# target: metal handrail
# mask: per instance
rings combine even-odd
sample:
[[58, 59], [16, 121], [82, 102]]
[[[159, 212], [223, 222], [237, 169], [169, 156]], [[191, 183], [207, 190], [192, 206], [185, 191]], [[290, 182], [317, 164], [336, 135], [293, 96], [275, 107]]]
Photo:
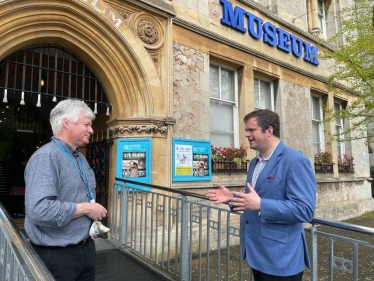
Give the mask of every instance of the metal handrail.
[[[356, 232], [365, 234], [374, 235], [374, 228], [366, 227], [347, 223], [330, 220], [326, 220], [318, 218], [313, 218], [313, 220], [308, 223], [312, 224], [329, 226], [337, 228]], [[117, 177], [115, 179], [122, 182], [141, 186], [145, 187], [158, 189], [164, 191], [176, 193], [182, 195], [194, 197], [201, 199], [209, 200], [208, 197], [200, 194], [184, 191], [177, 189], [173, 189], [157, 185], [139, 182]], [[226, 202], [222, 204], [227, 204]]]
[[0, 254], [0, 280], [39, 280], [46, 281], [55, 280], [44, 264], [40, 259], [32, 247], [23, 233], [19, 229], [0, 201]]
[[[217, 257], [218, 267], [220, 263], [219, 249], [222, 247], [226, 253], [226, 266], [222, 269], [226, 274], [225, 281], [230, 279], [229, 271], [239, 280], [243, 280], [248, 273], [248, 267], [242, 264], [241, 252], [237, 252], [229, 258], [234, 260], [239, 269], [229, 268], [228, 255], [231, 248], [239, 244], [231, 244], [233, 237], [239, 237], [236, 233], [239, 229], [237, 220], [231, 225], [232, 214], [241, 216], [241, 212], [231, 213], [229, 208], [224, 208], [212, 205], [208, 197], [196, 193], [120, 178], [115, 178], [116, 182], [114, 187], [117, 192], [114, 196], [114, 206], [118, 213], [113, 212], [113, 226], [112, 239], [118, 243], [125, 252], [129, 251], [138, 255], [140, 260], [144, 259], [170, 273], [179, 280], [187, 280], [191, 277], [192, 263], [192, 255], [197, 255], [198, 264], [194, 264], [195, 276], [199, 280], [210, 280], [204, 278], [208, 277], [210, 269], [208, 265], [210, 253], [209, 236], [209, 231], [217, 231], [216, 241], [221, 241], [220, 234], [224, 233], [228, 235], [223, 243], [217, 242]], [[342, 230], [367, 235], [371, 238], [374, 234], [374, 228], [317, 218], [309, 222], [305, 222], [304, 226], [308, 241], [311, 261], [311, 270], [305, 271], [306, 280], [316, 281], [328, 274], [329, 281], [335, 277], [358, 281], [360, 274], [366, 274], [366, 271], [359, 271], [359, 251], [366, 249], [374, 249], [374, 243], [360, 240], [355, 234], [353, 238], [349, 238], [350, 234], [343, 236]], [[175, 256], [174, 262], [180, 259], [180, 263], [175, 268], [170, 268], [171, 261], [168, 254], [166, 260], [162, 254], [160, 263], [154, 256], [158, 253], [157, 249], [168, 252], [170, 249], [169, 240], [180, 247], [178, 251], [180, 256]], [[353, 249], [350, 254], [343, 254], [338, 248], [341, 244], [343, 249]], [[174, 236], [176, 241], [170, 240], [170, 232], [169, 228], [175, 230]], [[223, 217], [216, 217], [210, 216], [210, 212], [217, 214], [225, 213]], [[220, 276], [222, 268], [216, 268], [215, 276]], [[201, 263], [205, 263], [206, 273], [201, 267]], [[160, 209], [154, 208], [155, 202]], [[202, 255], [206, 255], [206, 260], [202, 259]], [[205, 213], [203, 218], [202, 213], [203, 208]], [[169, 209], [169, 205], [176, 206]], [[207, 244], [203, 244], [205, 237]], [[150, 245], [157, 245], [154, 249]], [[321, 231], [316, 229], [321, 226]], [[250, 275], [248, 280], [253, 280]], [[157, 194], [157, 190], [163, 192]], [[197, 233], [195, 227], [199, 228]], [[366, 262], [365, 266], [369, 266]]]
[[317, 218], [313, 218], [313, 221], [312, 219], [311, 224], [323, 225], [341, 229], [347, 230], [360, 233], [367, 234], [374, 236], [374, 228], [366, 227], [352, 224], [341, 222], [334, 221], [330, 220], [325, 220]]

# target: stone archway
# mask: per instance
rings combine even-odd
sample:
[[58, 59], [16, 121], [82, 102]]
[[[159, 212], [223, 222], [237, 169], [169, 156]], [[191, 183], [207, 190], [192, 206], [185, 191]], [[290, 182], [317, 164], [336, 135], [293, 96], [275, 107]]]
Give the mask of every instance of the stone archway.
[[[160, 71], [155, 64], [155, 60], [134, 28], [129, 26], [116, 10], [102, 0], [72, 0], [68, 1], [36, 0], [23, 1], [11, 0], [0, 0], [0, 62], [21, 49], [39, 45], [58, 44], [69, 50], [92, 70], [104, 89], [109, 103], [112, 104], [110, 120], [106, 122], [106, 128], [99, 128], [111, 132], [110, 126], [114, 129], [111, 138], [125, 137], [156, 137], [153, 143], [155, 160], [152, 164], [152, 171], [156, 175], [151, 181], [157, 184], [168, 184], [170, 160], [157, 156], [164, 156], [170, 141], [170, 136], [167, 132], [167, 128], [175, 122], [167, 115], [172, 111], [168, 108], [168, 100], [171, 96], [167, 92], [170, 86], [161, 84]], [[109, 186], [113, 184], [115, 171], [115, 167], [111, 166], [109, 174], [110, 179]], [[134, 125], [147, 128], [144, 130], [137, 130], [129, 132], [127, 128]], [[115, 145], [110, 155], [110, 162], [115, 164]], [[163, 69], [167, 69], [166, 62]]]
[[30, 46], [51, 43], [60, 44], [71, 50], [93, 71], [104, 87], [110, 102], [113, 106], [112, 117], [136, 117], [165, 116], [165, 107], [161, 82], [155, 65], [138, 36], [121, 20], [121, 16], [105, 2], [100, 0], [90, 1], [31, 1], [0, 1], [0, 39], [3, 43], [0, 47], [0, 61], [18, 50]]

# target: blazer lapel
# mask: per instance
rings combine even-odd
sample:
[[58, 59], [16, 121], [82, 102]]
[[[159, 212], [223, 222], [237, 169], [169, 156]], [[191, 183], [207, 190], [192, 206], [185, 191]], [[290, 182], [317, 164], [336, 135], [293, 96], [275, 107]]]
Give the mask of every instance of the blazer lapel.
[[278, 163], [279, 161], [279, 157], [282, 153], [285, 147], [285, 145], [280, 141], [275, 150], [271, 156], [268, 162], [265, 166], [263, 170], [261, 172], [257, 180], [256, 184], [256, 188], [255, 189], [257, 193], [260, 190], [261, 186], [264, 181], [268, 176], [274, 168]]

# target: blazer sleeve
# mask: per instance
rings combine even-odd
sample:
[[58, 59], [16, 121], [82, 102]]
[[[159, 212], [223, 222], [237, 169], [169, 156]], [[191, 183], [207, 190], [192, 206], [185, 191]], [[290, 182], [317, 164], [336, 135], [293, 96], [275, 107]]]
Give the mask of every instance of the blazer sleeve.
[[309, 222], [313, 219], [316, 201], [316, 182], [314, 173], [309, 160], [305, 157], [297, 157], [297, 160], [289, 161], [288, 160], [287, 167], [283, 172], [284, 173], [278, 187], [284, 189], [284, 198], [261, 198], [261, 220], [267, 222], [289, 224], [304, 222]]

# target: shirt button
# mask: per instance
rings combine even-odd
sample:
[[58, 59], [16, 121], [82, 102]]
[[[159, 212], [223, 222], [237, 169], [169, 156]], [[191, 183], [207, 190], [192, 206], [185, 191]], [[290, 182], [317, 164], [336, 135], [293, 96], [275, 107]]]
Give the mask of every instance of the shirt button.
[[249, 224], [249, 221], [246, 221], [246, 224]]

